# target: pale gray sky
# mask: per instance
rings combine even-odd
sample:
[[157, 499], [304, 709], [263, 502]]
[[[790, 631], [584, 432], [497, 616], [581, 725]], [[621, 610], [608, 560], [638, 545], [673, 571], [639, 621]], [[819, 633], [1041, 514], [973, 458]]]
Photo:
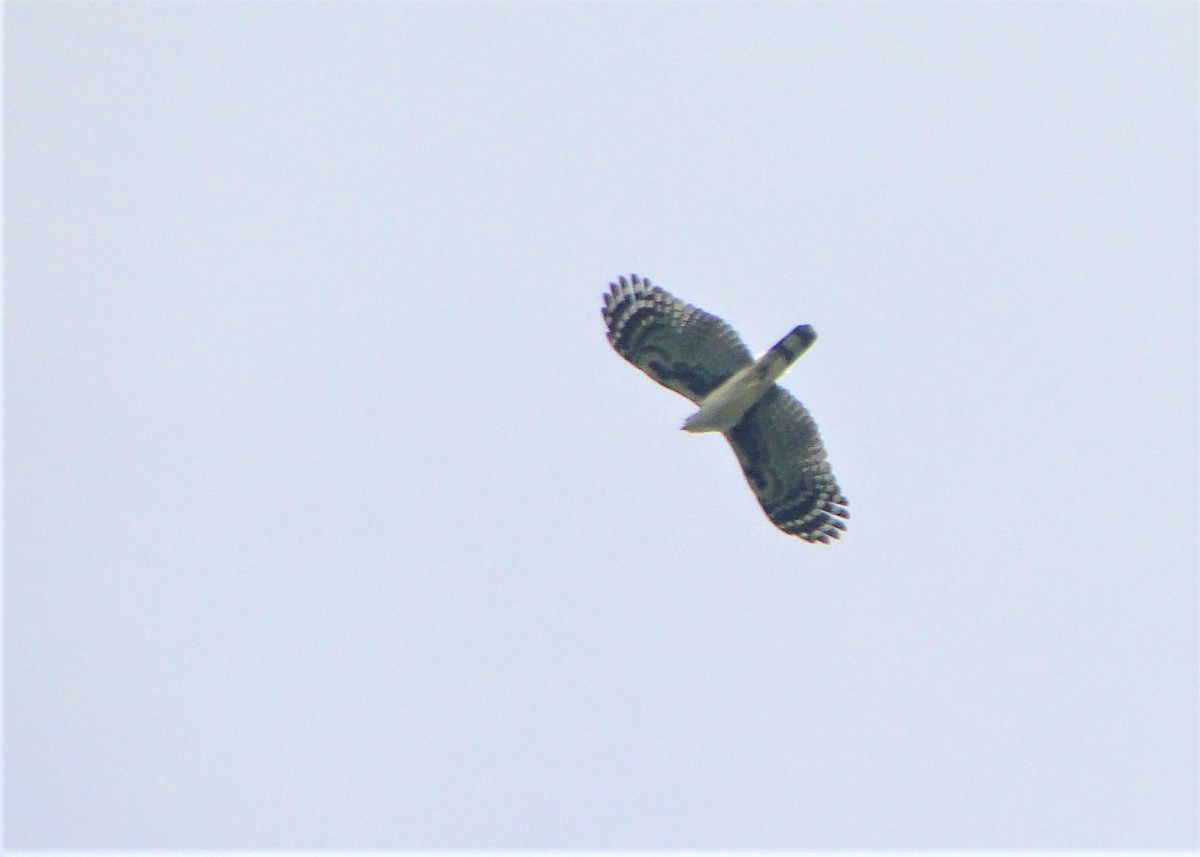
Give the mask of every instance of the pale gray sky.
[[[1193, 848], [1197, 846], [1197, 7], [1194, 3], [396, 4], [5, 3], [5, 823], [8, 848]], [[854, 516], [841, 544], [812, 547], [769, 526], [722, 439], [677, 431], [692, 405], [633, 370], [606, 345], [598, 308], [607, 281], [633, 270], [731, 321], [757, 352], [802, 322], [821, 337], [783, 382], [813, 410]]]

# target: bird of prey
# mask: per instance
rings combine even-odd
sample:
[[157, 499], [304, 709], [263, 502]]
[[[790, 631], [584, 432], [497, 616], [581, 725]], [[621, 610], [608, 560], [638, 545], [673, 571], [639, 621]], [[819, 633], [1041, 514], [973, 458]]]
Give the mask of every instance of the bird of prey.
[[756, 361], [733, 328], [720, 318], [686, 303], [645, 279], [632, 274], [628, 280], [622, 276], [604, 295], [603, 317], [608, 329], [607, 339], [618, 353], [657, 382], [699, 404], [699, 410], [684, 422], [683, 430], [691, 432], [722, 432], [730, 443], [750, 485], [770, 521], [783, 532], [811, 542], [829, 543], [846, 529], [847, 503], [834, 478], [815, 423], [803, 405], [775, 382], [814, 342], [817, 334], [810, 325], [799, 325]]

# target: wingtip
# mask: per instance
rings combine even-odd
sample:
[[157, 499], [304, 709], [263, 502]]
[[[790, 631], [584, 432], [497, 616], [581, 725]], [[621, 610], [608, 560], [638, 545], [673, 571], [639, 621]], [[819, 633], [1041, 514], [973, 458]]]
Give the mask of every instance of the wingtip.
[[654, 289], [649, 278], [642, 277], [635, 273], [631, 273], [628, 277], [621, 275], [614, 281], [610, 281], [608, 290], [603, 293], [604, 306], [602, 308], [602, 314], [607, 318], [617, 303], [627, 296], [636, 296], [644, 294]]
[[610, 281], [609, 285], [611, 289], [625, 289], [641, 287], [648, 287], [652, 284], [648, 278], [642, 277], [635, 273], [631, 273], [628, 277], [620, 274], [615, 282]]

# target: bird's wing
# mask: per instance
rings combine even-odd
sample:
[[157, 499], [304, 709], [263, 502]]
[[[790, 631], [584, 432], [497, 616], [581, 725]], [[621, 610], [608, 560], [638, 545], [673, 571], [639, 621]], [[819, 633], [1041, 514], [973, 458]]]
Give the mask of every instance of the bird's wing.
[[608, 340], [619, 354], [659, 383], [697, 402], [739, 369], [752, 362], [752, 355], [733, 328], [719, 318], [682, 301], [645, 279], [633, 274], [629, 280], [622, 276], [604, 296], [605, 304], [602, 313], [608, 329]]
[[811, 542], [831, 542], [847, 527], [840, 519], [848, 518], [847, 501], [839, 489], [826, 458], [826, 454], [815, 423], [802, 404], [780, 386], [773, 386], [726, 435], [760, 504], [772, 523], [784, 532]]

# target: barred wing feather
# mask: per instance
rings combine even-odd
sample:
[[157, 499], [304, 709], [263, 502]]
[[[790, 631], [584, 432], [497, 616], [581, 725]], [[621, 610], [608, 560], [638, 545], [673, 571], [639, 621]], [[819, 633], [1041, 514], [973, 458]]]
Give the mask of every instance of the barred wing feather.
[[608, 340], [619, 354], [659, 383], [697, 403], [740, 368], [753, 362], [752, 354], [732, 327], [721, 319], [682, 301], [643, 278], [633, 275], [630, 280], [621, 276], [604, 296], [605, 304], [602, 313], [608, 329]]
[[828, 543], [847, 528], [841, 520], [849, 517], [846, 498], [842, 495], [826, 459], [826, 453], [814, 421], [800, 402], [779, 386], [774, 386], [750, 409], [739, 423], [726, 435], [760, 504], [770, 520], [782, 531], [808, 541]]

